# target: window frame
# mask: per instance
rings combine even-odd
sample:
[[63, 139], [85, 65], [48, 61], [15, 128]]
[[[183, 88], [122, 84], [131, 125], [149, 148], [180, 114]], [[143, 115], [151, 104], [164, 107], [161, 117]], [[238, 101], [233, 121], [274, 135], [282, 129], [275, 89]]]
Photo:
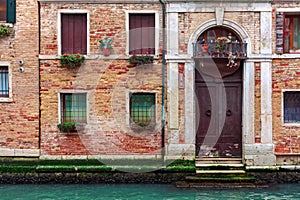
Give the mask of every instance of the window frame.
[[88, 124], [89, 122], [89, 103], [88, 105], [89, 99], [89, 93], [87, 91], [81, 90], [63, 90], [58, 92], [58, 123], [63, 123], [62, 112], [63, 112], [62, 107], [63, 109], [62, 105], [63, 101], [62, 96], [64, 94], [85, 94], [86, 96], [86, 122], [78, 122], [84, 124]]
[[154, 123], [151, 123], [144, 127], [152, 126], [151, 127], [158, 125], [158, 106], [157, 101], [158, 103], [157, 95], [157, 91], [128, 91], [126, 99], [127, 99], [126, 104], [126, 123], [128, 126], [135, 125], [135, 121], [134, 123], [131, 119], [131, 96], [134, 94], [150, 94], [154, 95], [154, 108], [155, 106], [154, 115]]
[[[282, 46], [282, 53], [278, 53], [277, 50], [277, 44], [275, 45], [276, 51], [275, 49], [276, 54], [281, 54], [284, 56], [282, 57], [291, 58], [299, 58], [300, 56], [300, 52], [290, 52], [290, 49], [289, 52], [284, 52], [285, 44], [284, 46], [285, 40], [284, 36], [285, 30], [285, 23], [283, 23], [283, 29]], [[300, 18], [300, 13], [299, 8], [277, 8], [275, 12], [277, 18], [277, 14], [278, 12], [283, 13], [284, 17], [284, 22], [286, 17], [286, 15], [291, 16], [299, 16], [299, 20]], [[275, 33], [277, 33], [277, 28], [275, 25]], [[276, 37], [276, 43], [277, 41], [277, 35]], [[275, 22], [276, 24], [276, 21]]]
[[12, 94], [12, 73], [10, 65], [8, 62], [0, 62], [0, 66], [3, 66], [8, 68], [8, 88], [9, 92], [8, 90], [9, 93], [8, 97], [0, 97], [0, 103], [2, 102], [6, 103], [4, 102], [11, 102], [13, 101]]
[[[131, 56], [130, 52], [129, 51], [129, 31], [130, 33], [129, 26], [129, 18], [130, 14], [154, 14], [155, 16], [155, 53], [156, 54], [152, 55], [157, 57], [159, 53], [159, 15], [158, 11], [152, 10], [137, 10], [135, 11], [125, 11], [126, 19], [126, 54], [127, 56]], [[151, 55], [153, 54], [148, 54]]]
[[87, 54], [85, 55], [90, 55], [90, 15], [88, 10], [79, 10], [75, 9], [73, 10], [61, 9], [63, 10], [58, 10], [57, 25], [57, 35], [58, 49], [58, 53], [57, 53], [59, 56], [62, 55], [62, 43], [61, 32], [62, 34], [61, 25], [61, 15], [64, 14], [86, 14], [87, 16]]
[[298, 123], [289, 123], [284, 121], [284, 115], [285, 111], [284, 113], [285, 109], [284, 104], [285, 104], [284, 99], [284, 93], [287, 92], [299, 92], [300, 94], [300, 89], [283, 89], [281, 93], [281, 118], [282, 126], [293, 126], [300, 127], [300, 122]]
[[5, 0], [6, 4], [5, 5], [5, 13], [6, 15], [4, 20], [0, 20], [1, 23], [5, 23], [9, 24], [16, 23], [16, 0]]

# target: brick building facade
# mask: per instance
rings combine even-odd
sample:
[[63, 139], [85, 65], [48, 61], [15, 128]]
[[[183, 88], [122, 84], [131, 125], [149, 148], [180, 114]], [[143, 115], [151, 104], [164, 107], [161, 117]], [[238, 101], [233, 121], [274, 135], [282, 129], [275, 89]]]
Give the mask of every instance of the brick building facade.
[[[1, 123], [1, 156], [34, 156], [42, 158], [161, 158], [163, 153], [166, 158], [174, 159], [178, 158], [193, 159], [197, 156], [212, 157], [240, 157], [247, 166], [270, 166], [286, 164], [299, 164], [300, 155], [298, 113], [299, 81], [300, 45], [298, 40], [300, 3], [293, 1], [223, 1], [161, 1], [148, 0], [141, 2], [133, 0], [129, 1], [87, 1], [34, 0], [23, 2], [18, 2], [16, 6], [16, 22], [8, 24], [13, 27], [13, 33], [6, 37], [0, 39], [1, 53], [0, 65], [8, 66], [10, 79], [11, 96], [4, 98], [0, 115]], [[62, 66], [59, 57], [67, 55], [79, 53], [85, 55], [85, 60], [81, 66], [73, 68]], [[141, 55], [153, 55], [153, 62], [132, 67], [129, 62], [129, 58]], [[99, 48], [99, 41], [105, 37], [113, 38], [111, 55], [105, 57], [103, 50]], [[72, 121], [77, 123], [76, 132], [62, 132], [57, 125]], [[221, 37], [226, 37], [226, 50], [216, 51], [216, 40]], [[24, 73], [18, 72], [20, 59], [24, 60]], [[208, 52], [204, 51], [204, 43], [209, 45]], [[218, 70], [216, 74], [208, 68], [211, 67]], [[26, 14], [21, 10], [26, 5]]]

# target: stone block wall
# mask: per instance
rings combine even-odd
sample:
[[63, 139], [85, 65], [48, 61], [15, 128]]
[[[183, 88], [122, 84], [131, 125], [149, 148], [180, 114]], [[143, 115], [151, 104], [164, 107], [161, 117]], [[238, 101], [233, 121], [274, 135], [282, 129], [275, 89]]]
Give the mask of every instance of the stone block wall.
[[[11, 24], [13, 31], [9, 36], [0, 38], [0, 63], [8, 64], [10, 69], [12, 82], [11, 84], [12, 92], [12, 98], [6, 102], [0, 102], [0, 156], [38, 156], [39, 140], [39, 81], [38, 58], [38, 16], [37, 1], [33, 0], [28, 0], [26, 1], [17, 1], [16, 10], [16, 23]], [[26, 70], [22, 73], [19, 72], [19, 60], [23, 60], [24, 64], [22, 67]]]
[[[45, 3], [41, 5], [41, 64], [40, 68], [41, 78], [41, 148], [43, 156], [52, 155], [155, 155], [161, 155], [161, 92], [162, 88], [161, 81], [162, 76], [160, 59], [156, 57], [153, 64], [141, 65], [129, 69], [128, 55], [126, 55], [126, 11], [150, 10], [159, 12], [159, 17], [161, 22], [161, 5], [157, 4], [68, 4]], [[60, 67], [57, 45], [57, 18], [59, 9], [74, 9], [87, 10], [90, 17], [90, 53], [81, 67], [74, 69]], [[57, 127], [59, 120], [59, 92], [76, 90], [87, 92], [88, 96], [88, 122], [84, 129], [76, 133], [61, 133]], [[151, 128], [131, 128], [129, 124], [129, 102], [130, 94], [136, 92], [150, 92], [156, 94], [156, 125]], [[105, 36], [114, 37], [113, 46], [113, 55], [106, 57], [102, 56], [98, 46], [98, 40]]]

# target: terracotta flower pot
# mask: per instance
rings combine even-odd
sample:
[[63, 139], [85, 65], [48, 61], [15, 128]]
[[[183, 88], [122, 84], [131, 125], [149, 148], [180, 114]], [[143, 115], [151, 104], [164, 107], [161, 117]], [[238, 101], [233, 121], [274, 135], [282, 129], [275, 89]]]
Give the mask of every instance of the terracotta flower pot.
[[109, 48], [105, 48], [101, 51], [103, 51], [103, 55], [105, 56], [109, 56], [111, 53], [111, 49]]

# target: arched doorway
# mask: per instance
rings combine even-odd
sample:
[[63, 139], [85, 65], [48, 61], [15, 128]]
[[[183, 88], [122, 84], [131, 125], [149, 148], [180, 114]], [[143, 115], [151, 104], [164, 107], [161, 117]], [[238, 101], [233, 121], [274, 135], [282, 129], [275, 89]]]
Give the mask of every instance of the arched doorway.
[[242, 111], [243, 77], [243, 62], [247, 56], [246, 50], [247, 46], [235, 32], [227, 27], [215, 26], [208, 29], [201, 34], [194, 45], [193, 57], [195, 62], [195, 93], [197, 101], [196, 104], [196, 123], [197, 126], [196, 131], [196, 156], [203, 157], [234, 157], [241, 158], [242, 154]]

